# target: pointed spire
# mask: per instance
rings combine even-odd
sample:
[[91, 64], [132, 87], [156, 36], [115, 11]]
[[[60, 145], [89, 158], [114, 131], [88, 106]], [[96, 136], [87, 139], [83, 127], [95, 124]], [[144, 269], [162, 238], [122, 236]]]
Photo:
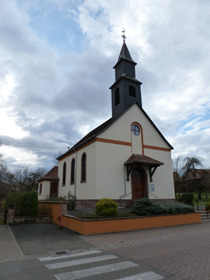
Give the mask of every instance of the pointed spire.
[[130, 54], [126, 44], [125, 41], [126, 37], [124, 33], [125, 33], [125, 32], [124, 28], [122, 32], [123, 34], [121, 36], [123, 39], [123, 43], [120, 54], [118, 60], [117, 64], [121, 59], [124, 59], [136, 64], [133, 60]]
[[124, 41], [123, 43], [120, 54], [118, 59], [118, 63], [121, 59], [124, 59], [132, 62], [136, 64], [133, 60], [130, 54], [126, 44]]

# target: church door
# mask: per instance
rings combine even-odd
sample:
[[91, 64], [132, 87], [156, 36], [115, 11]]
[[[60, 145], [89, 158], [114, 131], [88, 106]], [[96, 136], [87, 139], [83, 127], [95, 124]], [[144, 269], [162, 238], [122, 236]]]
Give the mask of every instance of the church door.
[[141, 199], [147, 197], [148, 197], [147, 177], [146, 171], [141, 167], [136, 167], [132, 170], [131, 174], [132, 192], [132, 199], [134, 200]]
[[58, 197], [58, 183], [56, 182], [51, 182], [50, 193], [50, 197]]

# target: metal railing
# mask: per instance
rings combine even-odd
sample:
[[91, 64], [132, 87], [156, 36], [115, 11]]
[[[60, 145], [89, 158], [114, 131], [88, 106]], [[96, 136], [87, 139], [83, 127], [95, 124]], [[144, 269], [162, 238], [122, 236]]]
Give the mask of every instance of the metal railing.
[[159, 197], [151, 192], [148, 193], [156, 197], [157, 198]]
[[198, 199], [196, 199], [197, 205], [197, 211], [199, 211], [198, 201], [199, 202], [200, 202], [205, 205], [207, 217], [208, 219], [208, 208], [206, 203]]
[[122, 195], [121, 197], [120, 195], [120, 207], [122, 207], [122, 198], [124, 198], [133, 192], [130, 192], [130, 193]]

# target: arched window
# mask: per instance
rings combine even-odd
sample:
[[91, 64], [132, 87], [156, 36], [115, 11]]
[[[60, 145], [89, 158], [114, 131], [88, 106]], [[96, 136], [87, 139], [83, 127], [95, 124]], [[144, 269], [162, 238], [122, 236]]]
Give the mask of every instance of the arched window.
[[129, 86], [129, 96], [136, 98], [136, 91], [135, 87], [131, 86]]
[[117, 106], [120, 102], [120, 94], [119, 89], [118, 87], [115, 91], [115, 106]]
[[42, 191], [42, 182], [39, 186], [39, 195], [41, 195]]
[[62, 185], [65, 186], [66, 182], [66, 162], [64, 162], [63, 167], [63, 172]]
[[86, 174], [87, 160], [86, 153], [84, 153], [82, 154], [81, 163], [81, 182], [86, 182]]
[[138, 125], [134, 124], [133, 124], [131, 128], [132, 133], [137, 136], [140, 134], [140, 129]]
[[71, 162], [71, 177], [70, 184], [74, 184], [75, 182], [75, 159], [73, 158]]

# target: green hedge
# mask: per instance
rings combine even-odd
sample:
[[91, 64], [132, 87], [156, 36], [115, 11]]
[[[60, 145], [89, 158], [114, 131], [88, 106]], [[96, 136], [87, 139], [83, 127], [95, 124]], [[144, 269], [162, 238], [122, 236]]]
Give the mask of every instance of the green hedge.
[[133, 213], [139, 216], [149, 216], [153, 215], [170, 214], [179, 214], [190, 213], [195, 212], [193, 207], [183, 203], [177, 202], [171, 202], [165, 203], [153, 202], [146, 198], [143, 199], [139, 200], [138, 200], [133, 207], [131, 211]]
[[15, 207], [15, 215], [22, 216], [30, 216], [37, 215], [38, 209], [38, 196], [36, 192], [34, 190], [33, 192], [21, 193], [14, 193], [8, 196], [6, 200], [6, 207], [7, 209], [10, 205], [11, 206]]

